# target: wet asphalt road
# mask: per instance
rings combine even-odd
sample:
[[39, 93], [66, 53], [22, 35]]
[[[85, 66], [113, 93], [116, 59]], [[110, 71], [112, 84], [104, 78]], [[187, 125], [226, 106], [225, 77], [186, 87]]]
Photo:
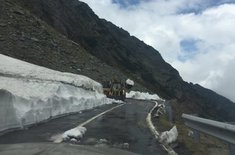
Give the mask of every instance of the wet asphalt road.
[[3, 155], [139, 155], [137, 154], [123, 150], [111, 148], [101, 148], [88, 146], [82, 145], [77, 145], [62, 143], [58, 144], [50, 143], [23, 143], [19, 144], [4, 144], [0, 145], [0, 154]]
[[[148, 155], [163, 155], [167, 154], [162, 148], [159, 144], [154, 138], [149, 129], [146, 122], [146, 117], [151, 108], [155, 105], [153, 102], [142, 101], [132, 100], [127, 100], [126, 104], [110, 112], [109, 112], [86, 125], [87, 131], [85, 135], [80, 144], [88, 145], [93, 145], [101, 147], [107, 147], [122, 148], [122, 144], [126, 143], [130, 146], [124, 148], [128, 151], [134, 152], [139, 154]], [[57, 133], [61, 133], [67, 130], [75, 127], [81, 123], [94, 116], [116, 105], [106, 105], [101, 107], [81, 113], [79, 113], [55, 119], [45, 123], [32, 127], [27, 130], [17, 131], [10, 133], [0, 137], [0, 144], [32, 143], [39, 142], [50, 142], [50, 137]], [[99, 140], [100, 139], [105, 139], [108, 141], [103, 145], [97, 145]], [[90, 139], [97, 140], [96, 143], [88, 143]]]
[[162, 148], [153, 136], [147, 126], [146, 119], [148, 113], [153, 107], [156, 104], [152, 102], [132, 100], [127, 100], [127, 104], [108, 113], [102, 116], [96, 120], [86, 125], [87, 131], [83, 139], [82, 140], [82, 144], [86, 144], [89, 139], [106, 139], [108, 146], [113, 146], [123, 148], [122, 144], [127, 143], [130, 145], [126, 150], [140, 154], [147, 155], [163, 155], [167, 154]]

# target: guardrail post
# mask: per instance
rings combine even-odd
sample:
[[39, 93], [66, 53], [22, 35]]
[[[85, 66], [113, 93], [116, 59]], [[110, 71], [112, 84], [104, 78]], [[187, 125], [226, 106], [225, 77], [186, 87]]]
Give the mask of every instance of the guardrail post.
[[199, 131], [195, 130], [193, 130], [193, 138], [195, 142], [199, 143], [200, 141], [200, 135]]
[[173, 120], [172, 108], [169, 102], [169, 101], [165, 103], [165, 108], [168, 119], [171, 124]]
[[229, 147], [229, 151], [230, 155], [235, 155], [235, 145], [234, 144], [230, 144]]
[[26, 122], [25, 118], [21, 118], [20, 123], [21, 130], [22, 129], [26, 128], [25, 127]]

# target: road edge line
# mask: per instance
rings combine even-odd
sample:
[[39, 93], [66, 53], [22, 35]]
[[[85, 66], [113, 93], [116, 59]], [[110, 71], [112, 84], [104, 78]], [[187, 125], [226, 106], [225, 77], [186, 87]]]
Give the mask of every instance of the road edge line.
[[[158, 102], [156, 101], [155, 101], [155, 106], [151, 109], [146, 118], [146, 121], [149, 128], [157, 141], [159, 142], [159, 135], [160, 135], [159, 133], [154, 126], [152, 120], [152, 116], [151, 118], [153, 110], [158, 106]], [[164, 150], [166, 150], [169, 155], [179, 155], [167, 144], [165, 144], [161, 143], [161, 147], [162, 146]]]
[[89, 123], [99, 117], [111, 111], [124, 105], [124, 103], [117, 106], [113, 107], [112, 108], [105, 111], [95, 116], [94, 116], [86, 121], [77, 126], [77, 127], [81, 127], [88, 124]]

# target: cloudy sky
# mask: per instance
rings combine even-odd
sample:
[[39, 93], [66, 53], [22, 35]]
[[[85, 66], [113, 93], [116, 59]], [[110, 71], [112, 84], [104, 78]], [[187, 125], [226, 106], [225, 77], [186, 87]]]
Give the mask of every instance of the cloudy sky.
[[235, 102], [235, 18], [235, 0], [81, 0], [87, 3], [100, 18], [104, 18], [112, 22], [116, 25], [128, 31], [130, 34], [135, 36], [152, 46], [160, 52], [164, 59], [179, 71], [183, 79], [194, 83], [198, 83], [203, 86], [211, 89]]

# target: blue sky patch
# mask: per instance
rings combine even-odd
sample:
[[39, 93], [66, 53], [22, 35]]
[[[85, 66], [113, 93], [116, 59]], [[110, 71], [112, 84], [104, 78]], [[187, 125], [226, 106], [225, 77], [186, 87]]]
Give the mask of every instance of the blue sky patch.
[[120, 6], [125, 8], [126, 7], [133, 5], [138, 5], [139, 4], [141, 0], [112, 0], [112, 2], [120, 5]]
[[181, 14], [192, 13], [198, 14], [202, 12], [208, 8], [221, 5], [228, 3], [233, 4], [231, 3], [235, 3], [235, 0], [205, 0], [207, 1], [203, 1], [203, 3], [199, 3], [198, 5], [195, 5], [191, 7], [187, 7], [183, 8], [177, 12], [177, 14]]
[[180, 46], [183, 51], [191, 53], [195, 51], [197, 51], [197, 47], [196, 44], [198, 41], [199, 40], [191, 39], [185, 39], [187, 40], [183, 40], [180, 42]]
[[196, 55], [198, 50], [197, 45], [199, 41], [200, 43], [200, 40], [192, 39], [184, 39], [186, 40], [182, 40], [180, 43], [180, 46], [182, 54], [177, 58], [181, 61], [185, 61], [192, 58]]
[[[182, 9], [178, 10], [177, 14], [193, 13], [197, 14], [200, 13], [206, 9], [210, 7], [217, 6], [227, 3], [235, 3], [235, 0], [205, 0], [207, 1], [203, 1], [203, 3], [199, 3], [196, 5], [190, 7], [186, 6], [184, 7], [186, 8], [180, 8]], [[152, 0], [112, 0], [113, 3], [118, 4], [122, 7], [125, 8], [126, 8], [132, 5], [137, 5], [142, 1], [154, 1]]]

